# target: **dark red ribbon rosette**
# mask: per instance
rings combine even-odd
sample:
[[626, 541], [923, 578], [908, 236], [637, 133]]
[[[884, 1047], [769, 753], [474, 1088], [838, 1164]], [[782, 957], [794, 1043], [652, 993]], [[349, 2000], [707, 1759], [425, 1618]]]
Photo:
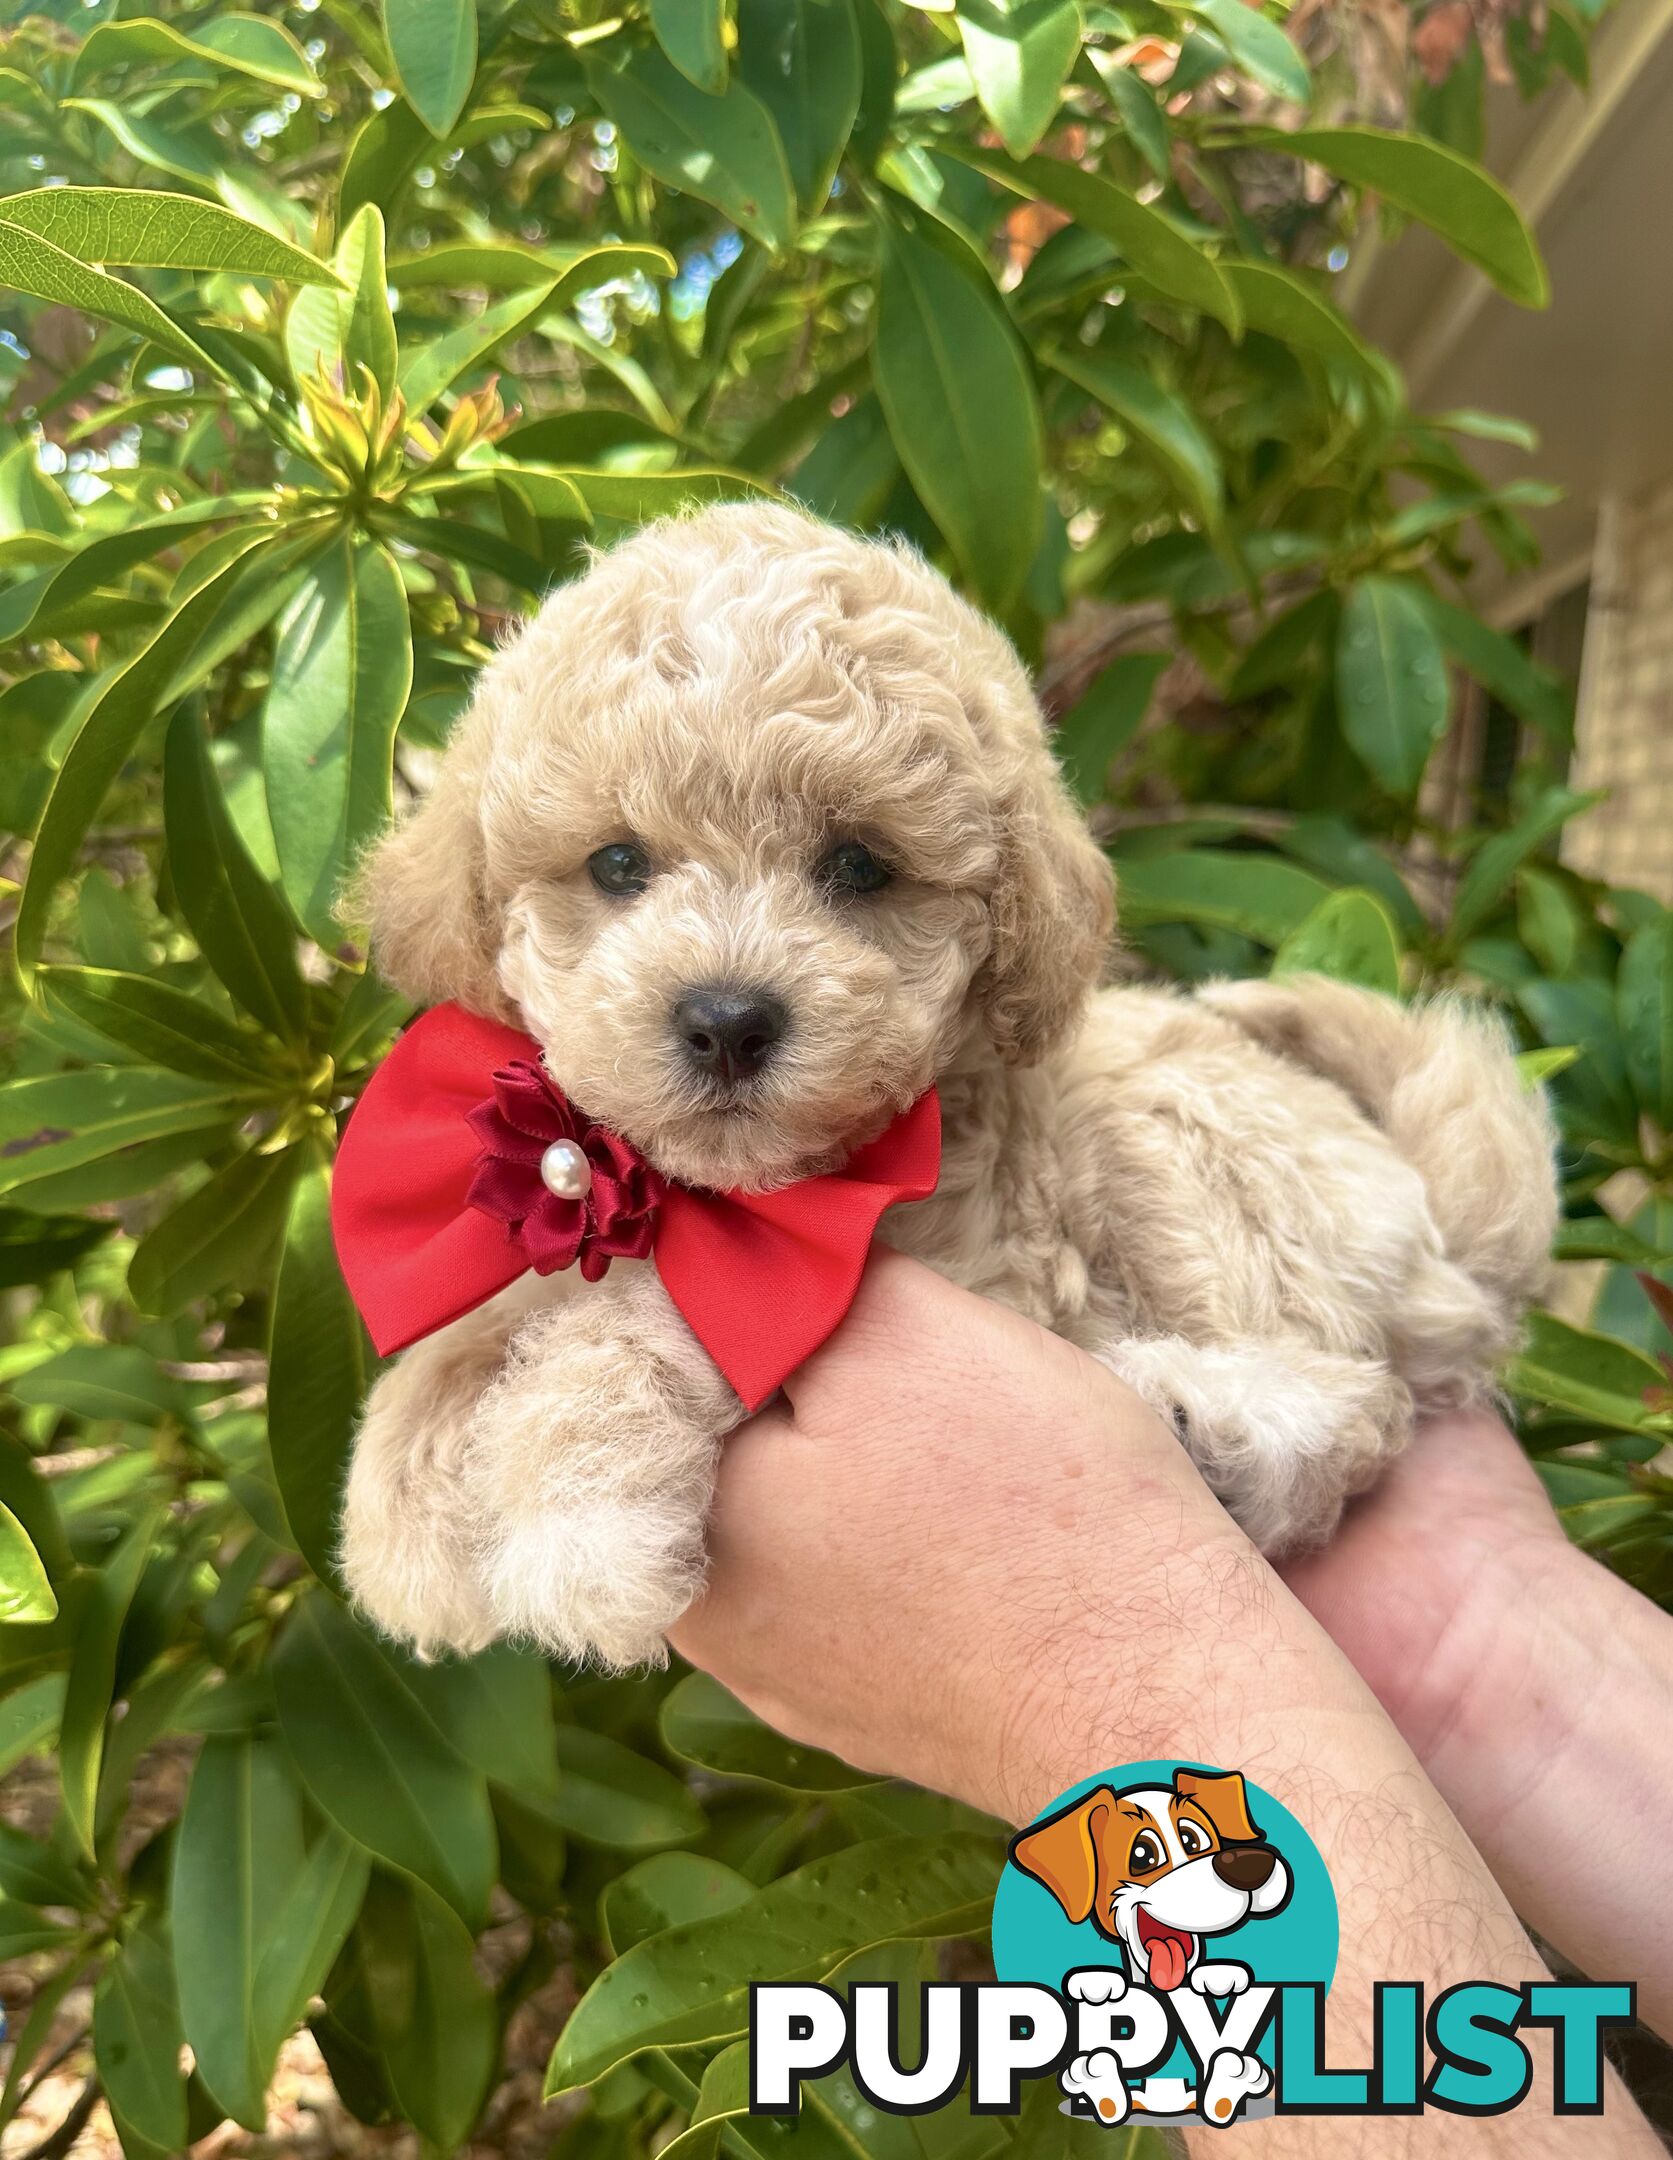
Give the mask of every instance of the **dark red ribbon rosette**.
[[[531, 1268], [543, 1275], [573, 1265], [595, 1282], [615, 1257], [652, 1257], [668, 1293], [748, 1409], [755, 1409], [836, 1328], [852, 1301], [878, 1219], [893, 1204], [927, 1197], [938, 1181], [940, 1110], [932, 1089], [837, 1171], [762, 1194], [704, 1191], [667, 1182], [622, 1139], [584, 1117], [545, 1073], [537, 1043], [519, 1031], [444, 1004], [421, 1016], [405, 1033], [368, 1085], [345, 1130], [333, 1181], [333, 1229], [343, 1273], [380, 1355], [391, 1355], [480, 1305]], [[549, 1191], [540, 1169], [546, 1150], [560, 1139], [580, 1148], [592, 1172], [590, 1190], [579, 1200]]]
[[[613, 1257], [642, 1258], [650, 1253], [666, 1181], [626, 1141], [582, 1117], [539, 1065], [520, 1058], [492, 1074], [492, 1097], [469, 1112], [467, 1120], [483, 1146], [478, 1166], [465, 1196], [466, 1204], [504, 1222], [534, 1271], [544, 1276], [577, 1263], [585, 1280], [601, 1280]], [[563, 1140], [578, 1148], [590, 1169], [591, 1183], [586, 1194], [572, 1198], [549, 1189], [541, 1168], [548, 1149]]]

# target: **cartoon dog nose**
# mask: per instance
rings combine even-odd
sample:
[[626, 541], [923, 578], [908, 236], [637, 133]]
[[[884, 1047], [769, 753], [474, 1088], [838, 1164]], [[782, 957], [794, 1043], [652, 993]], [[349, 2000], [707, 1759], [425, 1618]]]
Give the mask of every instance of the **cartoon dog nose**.
[[1270, 1849], [1260, 1846], [1222, 1849], [1213, 1855], [1212, 1866], [1217, 1876], [1229, 1886], [1242, 1891], [1252, 1892], [1264, 1885], [1272, 1874], [1277, 1855]]
[[713, 986], [698, 986], [686, 991], [674, 1008], [673, 1023], [690, 1062], [700, 1072], [729, 1081], [752, 1077], [761, 1070], [784, 1033], [788, 1015], [783, 1002], [766, 991], [754, 990], [735, 991]]

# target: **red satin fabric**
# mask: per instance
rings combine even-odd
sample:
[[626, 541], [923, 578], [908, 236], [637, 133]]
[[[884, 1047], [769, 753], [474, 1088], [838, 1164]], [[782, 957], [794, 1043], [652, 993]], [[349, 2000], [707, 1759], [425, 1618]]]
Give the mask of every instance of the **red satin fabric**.
[[[496, 1095], [495, 1073], [519, 1063], [538, 1064], [539, 1046], [519, 1031], [443, 1004], [414, 1021], [369, 1083], [342, 1137], [333, 1182], [333, 1232], [345, 1278], [380, 1355], [390, 1355], [475, 1308], [527, 1271], [534, 1259], [515, 1229], [467, 1199], [483, 1160], [483, 1142], [471, 1116]], [[932, 1089], [838, 1171], [763, 1194], [719, 1193], [668, 1184], [657, 1205], [652, 1255], [666, 1289], [747, 1409], [756, 1409], [835, 1328], [852, 1302], [878, 1220], [891, 1204], [925, 1198], [935, 1189], [940, 1157], [940, 1106]]]

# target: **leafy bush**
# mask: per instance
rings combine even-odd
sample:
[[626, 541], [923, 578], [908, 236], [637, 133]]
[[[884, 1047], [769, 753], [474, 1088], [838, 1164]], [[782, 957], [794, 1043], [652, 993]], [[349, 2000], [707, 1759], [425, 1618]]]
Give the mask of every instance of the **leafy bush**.
[[[1181, 977], [1318, 966], [1393, 990], [1462, 982], [1503, 1002], [1562, 1108], [1570, 1209], [1561, 1254], [1604, 1264], [1594, 1333], [1543, 1315], [1514, 1374], [1524, 1434], [1576, 1534], [1660, 1594], [1673, 1582], [1664, 1325], [1673, 1277], [1673, 917], [1559, 866], [1570, 726], [1566, 691], [1462, 596], [1473, 550], [1525, 561], [1534, 481], [1488, 485], [1469, 444], [1517, 431], [1480, 414], [1422, 415], [1331, 299], [1331, 271], [1381, 217], [1425, 221], [1515, 301], [1540, 304], [1544, 271], [1515, 207], [1471, 163], [1484, 63], [1451, 7], [1422, 18], [1407, 132], [1365, 124], [1326, 10], [1297, 9], [1295, 37], [1241, 0], [895, 6], [867, 0], [600, 0], [474, 11], [462, 0], [312, 0], [257, 16], [53, 1], [5, 34], [0, 317], [0, 822], [17, 837], [10, 1075], [1, 1093], [0, 1765], [52, 1750], [60, 1793], [45, 1835], [0, 1831], [0, 1949], [32, 1959], [38, 1987], [0, 2103], [9, 2120], [66, 1995], [91, 1985], [95, 2067], [128, 2153], [174, 2151], [226, 2116], [259, 2127], [276, 2050], [306, 2016], [348, 2108], [458, 2146], [484, 2106], [510, 2013], [563, 1965], [584, 1993], [557, 2046], [552, 2085], [593, 2089], [564, 2139], [585, 2150], [892, 2148], [905, 2135], [829, 2080], [795, 2132], [739, 2119], [744, 1988], [767, 1924], [787, 1972], [913, 1974], [986, 1921], [997, 1827], [778, 1741], [699, 1675], [601, 1682], [502, 1647], [466, 1664], [414, 1665], [360, 1627], [332, 1591], [332, 1517], [369, 1355], [326, 1235], [333, 1138], [404, 1014], [332, 911], [345, 866], [423, 771], [496, 636], [601, 540], [694, 498], [786, 490], [834, 519], [908, 532], [1004, 620], [1043, 673], [1066, 764], [1117, 859], [1129, 936], [1150, 966]], [[1510, 784], [1449, 830], [1419, 790], [1462, 674], [1481, 686], [1519, 745]], [[1493, 15], [1526, 90], [1585, 61], [1581, 23], [1556, 6]], [[1019, 2122], [928, 2120], [907, 2143], [977, 2156], [1069, 2134], [1045, 2107]], [[192, 1762], [179, 1820], [135, 1807], [136, 1771]], [[490, 1986], [472, 1941], [492, 1918], [501, 1950]]]

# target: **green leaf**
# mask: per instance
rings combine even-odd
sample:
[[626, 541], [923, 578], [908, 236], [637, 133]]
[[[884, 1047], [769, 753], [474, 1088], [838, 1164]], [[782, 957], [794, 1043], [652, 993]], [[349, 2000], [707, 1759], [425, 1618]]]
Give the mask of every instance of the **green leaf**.
[[276, 1072], [272, 1048], [199, 999], [154, 978], [107, 969], [43, 966], [36, 972], [37, 994], [49, 1017], [66, 1016], [99, 1035], [135, 1060], [231, 1085], [245, 1092], [280, 1093], [284, 1087], [284, 1075]]
[[271, 277], [310, 284], [331, 285], [337, 273], [301, 249], [215, 203], [157, 190], [64, 186], [0, 200], [0, 222], [35, 234], [87, 265], [172, 268], [201, 272]]
[[1516, 1063], [1524, 1088], [1530, 1090], [1570, 1068], [1585, 1054], [1580, 1047], [1571, 1045], [1542, 1048], [1518, 1053]]
[[0, 1701], [0, 1776], [8, 1774], [19, 1762], [38, 1751], [58, 1734], [66, 1696], [66, 1675], [61, 1672], [48, 1673]]
[[499, 2051], [494, 1999], [476, 1974], [471, 1937], [448, 1907], [421, 1887], [374, 1871], [357, 1933], [365, 1990], [381, 2063], [397, 2105], [436, 2150], [452, 2153], [464, 2144], [482, 2103]]
[[1185, 921], [1237, 932], [1276, 949], [1328, 898], [1330, 887], [1301, 869], [1270, 856], [1183, 849], [1151, 857], [1122, 861], [1117, 868], [1123, 914], [1132, 921]]
[[1161, 292], [1224, 323], [1235, 334], [1242, 328], [1239, 302], [1220, 265], [1165, 215], [1107, 179], [1059, 160], [1037, 156], [1015, 161], [996, 153], [949, 142], [947, 151], [1023, 198], [1042, 198], [1067, 212], [1082, 227], [1107, 239], [1136, 271], [1142, 272]]
[[1241, 139], [1273, 151], [1308, 160], [1432, 228], [1461, 256], [1478, 266], [1500, 290], [1520, 305], [1541, 309], [1549, 300], [1549, 283], [1534, 239], [1510, 195], [1477, 164], [1432, 139], [1357, 125], [1282, 130], [1264, 127], [1244, 131]]
[[1634, 931], [1623, 952], [1617, 982], [1619, 1017], [1629, 1077], [1640, 1108], [1666, 1133], [1673, 1134], [1673, 914]]
[[58, 1951], [70, 1947], [74, 1940], [72, 1932], [32, 1906], [8, 1901], [0, 1904], [0, 1960], [9, 1961], [43, 1951]]
[[256, 491], [243, 491], [183, 505], [157, 517], [144, 519], [103, 536], [82, 540], [73, 553], [48, 569], [0, 594], [0, 645], [29, 636], [37, 639], [57, 635], [60, 629], [74, 620], [74, 609], [99, 587], [111, 584], [136, 565], [170, 549], [204, 523], [221, 521], [267, 499]]
[[262, 751], [269, 811], [286, 893], [303, 928], [329, 951], [342, 939], [334, 910], [356, 856], [391, 817], [394, 738], [413, 675], [406, 595], [394, 560], [383, 546], [343, 534], [314, 564], [277, 626], [271, 676], [262, 722]]
[[1573, 739], [1572, 695], [1568, 686], [1548, 669], [1535, 662], [1519, 643], [1495, 630], [1467, 610], [1454, 606], [1425, 589], [1421, 601], [1450, 657], [1466, 669], [1491, 695], [1547, 737], [1554, 747], [1566, 753]]
[[223, 149], [218, 140], [201, 127], [167, 128], [111, 99], [81, 96], [62, 98], [61, 109], [86, 114], [111, 134], [117, 144], [140, 164], [204, 188], [214, 187], [224, 178]]
[[674, 1926], [734, 1910], [755, 1896], [757, 1885], [716, 1859], [688, 1852], [670, 1851], [650, 1856], [610, 1879], [600, 1896], [600, 1916], [610, 1956], [618, 1958], [637, 1943]]
[[[24, 1527], [9, 1508], [0, 1503], [0, 1625], [40, 1624], [52, 1621], [58, 1614], [58, 1601], [38, 1555]], [[10, 1895], [16, 1894], [0, 1873], [0, 1885]]]
[[788, 246], [795, 228], [795, 205], [789, 167], [772, 118], [751, 91], [735, 81], [718, 97], [701, 91], [654, 48], [630, 52], [619, 67], [590, 63], [589, 83], [634, 157], [657, 179], [707, 200], [776, 252]]
[[332, 1581], [338, 1518], [351, 1443], [366, 1384], [362, 1326], [336, 1261], [330, 1230], [330, 1169], [317, 1156], [294, 1176], [273, 1298], [269, 1364], [269, 1436], [275, 1477], [294, 1541], [317, 1576]]
[[187, 2141], [186, 2081], [179, 2062], [183, 2034], [176, 1991], [176, 1978], [165, 1927], [158, 1916], [150, 1913], [122, 1944], [95, 1991], [92, 2028], [95, 2064], [111, 2109], [125, 2124], [165, 2153], [184, 2151]]
[[1115, 414], [1127, 431], [1151, 455], [1203, 525], [1212, 530], [1220, 525], [1224, 510], [1223, 485], [1218, 456], [1213, 445], [1184, 404], [1142, 370], [1125, 362], [1061, 347], [1046, 356], [1054, 368]]
[[738, 73], [775, 121], [802, 213], [812, 215], [824, 206], [858, 111], [862, 85], [861, 45], [851, 0], [738, 0]]
[[725, 0], [648, 0], [652, 30], [667, 59], [691, 83], [706, 94], [719, 96], [727, 87], [728, 73], [725, 37]]
[[[1266, 263], [1223, 260], [1216, 267], [1234, 295], [1245, 328], [1276, 338], [1294, 349], [1313, 352], [1325, 360], [1343, 362], [1369, 373], [1377, 370], [1381, 362], [1342, 315], [1297, 272]], [[1231, 4], [1247, 13], [1246, 0], [1231, 0]]]
[[57, 885], [73, 866], [81, 844], [112, 783], [148, 721], [173, 687], [180, 671], [216, 619], [251, 555], [268, 540], [264, 528], [247, 532], [223, 567], [175, 610], [138, 654], [104, 678], [104, 686], [89, 704], [55, 778], [35, 839], [14, 931], [14, 959], [20, 981], [30, 990]]
[[476, 0], [381, 0], [384, 28], [402, 92], [435, 138], [450, 135], [470, 94], [476, 72], [478, 43]]
[[86, 264], [23, 227], [0, 218], [0, 283], [40, 300], [74, 309], [134, 332], [214, 379], [220, 374], [206, 351], [177, 323], [141, 290]]
[[1274, 979], [1304, 973], [1320, 974], [1397, 997], [1400, 987], [1400, 957], [1397, 927], [1380, 899], [1364, 889], [1346, 888], [1330, 894], [1282, 943], [1275, 956], [1272, 971]]
[[880, 1782], [874, 1775], [853, 1769], [828, 1753], [789, 1742], [760, 1721], [709, 1675], [696, 1671], [684, 1677], [664, 1700], [659, 1713], [659, 1729], [665, 1745], [680, 1758], [720, 1776], [742, 1779], [794, 1792], [815, 1793], [850, 1791]]
[[310, 288], [295, 296], [284, 323], [284, 348], [291, 379], [297, 390], [323, 376], [338, 382], [353, 397], [361, 392], [361, 368], [369, 373], [387, 403], [396, 385], [398, 356], [396, 334], [388, 299], [384, 223], [378, 207], [368, 204], [346, 225], [333, 258], [332, 271], [341, 290]]
[[553, 275], [545, 284], [521, 289], [481, 310], [453, 329], [408, 353], [399, 370], [399, 387], [413, 416], [422, 414], [470, 369], [547, 311], [560, 279]]
[[1068, 781], [1082, 804], [1091, 805], [1104, 799], [1111, 764], [1138, 729], [1169, 656], [1165, 653], [1135, 652], [1118, 656], [1096, 676], [1075, 704], [1057, 723], [1052, 744]]
[[1171, 144], [1167, 125], [1155, 94], [1130, 66], [1102, 48], [1087, 48], [1084, 57], [1101, 83], [1128, 139], [1155, 177], [1166, 184], [1171, 178]]
[[[488, 289], [514, 291], [534, 286], [548, 287], [543, 305], [557, 305], [598, 286], [638, 275], [672, 277], [677, 271], [676, 259], [663, 248], [639, 243], [608, 242], [578, 247], [541, 247], [501, 239], [444, 243], [389, 261], [389, 279], [403, 292], [441, 287], [456, 290]], [[626, 440], [657, 440], [655, 430], [625, 414], [597, 411], [547, 414], [520, 424], [501, 438], [501, 447], [516, 455], [544, 458], [550, 453], [535, 446], [537, 439], [593, 423], [627, 422], [631, 431]]]
[[471, 1925], [482, 1925], [495, 1875], [494, 1833], [485, 1780], [450, 1746], [404, 1680], [397, 1654], [374, 1641], [329, 1594], [317, 1589], [298, 1604], [273, 1655], [272, 1672], [281, 1728], [312, 1799], [337, 1826], [380, 1860], [431, 1885]]
[[11, 1379], [11, 1392], [22, 1402], [56, 1407], [87, 1421], [111, 1420], [150, 1425], [180, 1414], [186, 1401], [179, 1384], [161, 1373], [151, 1352], [137, 1345], [82, 1340]]
[[149, 1558], [159, 1518], [153, 1507], [142, 1510], [116, 1548], [97, 1571], [78, 1615], [74, 1650], [65, 1689], [59, 1743], [59, 1766], [66, 1823], [81, 1853], [90, 1861], [94, 1859], [94, 1819], [107, 1716], [111, 1707], [119, 1638], [142, 1573]]
[[559, 1724], [554, 1739], [561, 1776], [556, 1805], [556, 1817], [571, 1835], [613, 1850], [638, 1851], [690, 1841], [702, 1835], [706, 1822], [703, 1810], [684, 1783], [665, 1768], [606, 1735], [578, 1725]]
[[1569, 820], [1598, 797], [1576, 794], [1562, 787], [1545, 790], [1513, 827], [1486, 840], [1474, 853], [1456, 891], [1445, 935], [1448, 950], [1456, 951], [1488, 919], [1509, 890], [1520, 868], [1555, 837]]
[[822, 1979], [854, 1952], [888, 1941], [946, 1939], [979, 1931], [988, 1921], [1002, 1850], [992, 1838], [962, 1834], [943, 1837], [887, 1837], [852, 1846], [782, 1876], [732, 1911], [670, 1928], [626, 1951], [593, 1982], [561, 2033], [547, 2076], [548, 2095], [588, 2083], [642, 2049], [729, 2040], [745, 2031], [752, 1985]]
[[98, 1162], [138, 1143], [241, 1121], [264, 1097], [252, 1088], [237, 1089], [148, 1068], [113, 1068], [44, 1075], [0, 1084], [0, 1193], [24, 1193], [65, 1171]]
[[[1565, 1262], [1603, 1260], [1633, 1269], [1663, 1266], [1669, 1256], [1628, 1227], [1605, 1215], [1590, 1215], [1560, 1222], [1552, 1247], [1553, 1258]], [[1525, 1053], [1528, 1057], [1551, 1056], [1550, 1052]]]
[[1367, 576], [1352, 589], [1343, 608], [1337, 643], [1336, 672], [1341, 732], [1368, 770], [1392, 793], [1405, 799], [1415, 793], [1432, 747], [1445, 726], [1448, 698], [1445, 662], [1423, 604], [1411, 584], [1382, 576]]
[[164, 757], [164, 811], [170, 871], [177, 903], [205, 959], [225, 988], [252, 1017], [283, 1039], [294, 1043], [306, 1039], [307, 993], [297, 962], [294, 932], [282, 905], [256, 867], [231, 822], [196, 714], [183, 708], [170, 725]]
[[329, 1970], [358, 1908], [369, 1870], [365, 1855], [330, 1828], [307, 1850], [302, 1792], [284, 1745], [277, 1738], [211, 1734], [198, 1758], [176, 1840], [170, 1901], [185, 2035], [193, 2049], [198, 2074], [220, 2108], [250, 2129], [266, 2124], [266, 2091], [278, 2050]]
[[266, 1154], [253, 1147], [235, 1158], [154, 1223], [137, 1244], [129, 1264], [128, 1289], [140, 1312], [170, 1318], [195, 1301], [234, 1289], [247, 1291], [263, 1283], [268, 1262], [282, 1236], [299, 1152], [291, 1147]]
[[539, 1655], [501, 1643], [470, 1658], [439, 1660], [406, 1668], [406, 1681], [446, 1738], [462, 1756], [495, 1783], [525, 1796], [550, 1796], [558, 1787], [551, 1674]]
[[66, 1861], [51, 1845], [8, 1824], [0, 1824], [0, 1891], [8, 1901], [77, 1908], [90, 1898], [91, 1881], [85, 1870]]
[[957, 0], [956, 13], [964, 50], [979, 101], [1013, 157], [1026, 157], [1051, 127], [1058, 113], [1064, 81], [1079, 54], [1082, 28], [1079, 0]]
[[1292, 103], [1304, 105], [1311, 99], [1312, 81], [1306, 64], [1283, 30], [1245, 0], [1164, 0], [1164, 4], [1207, 23], [1231, 56], [1238, 68], [1259, 86]]
[[985, 271], [944, 229], [898, 202], [879, 220], [882, 257], [873, 368], [877, 392], [900, 460], [979, 599], [1001, 613], [1019, 592], [1043, 526], [1041, 423], [1034, 387], [1017, 335]]
[[234, 11], [201, 18], [190, 31], [150, 18], [98, 24], [79, 45], [70, 77], [76, 85], [107, 69], [127, 70], [147, 61], [174, 67], [183, 62], [203, 62], [310, 97], [323, 95], [323, 87], [295, 38], [277, 21]]
[[1510, 1364], [1505, 1378], [1515, 1391], [1609, 1428], [1630, 1431], [1673, 1431], [1673, 1419], [1666, 1411], [1652, 1412], [1645, 1400], [1647, 1393], [1667, 1393], [1667, 1376], [1652, 1358], [1614, 1338], [1578, 1329], [1548, 1313], [1535, 1311], [1529, 1318], [1524, 1349]]

